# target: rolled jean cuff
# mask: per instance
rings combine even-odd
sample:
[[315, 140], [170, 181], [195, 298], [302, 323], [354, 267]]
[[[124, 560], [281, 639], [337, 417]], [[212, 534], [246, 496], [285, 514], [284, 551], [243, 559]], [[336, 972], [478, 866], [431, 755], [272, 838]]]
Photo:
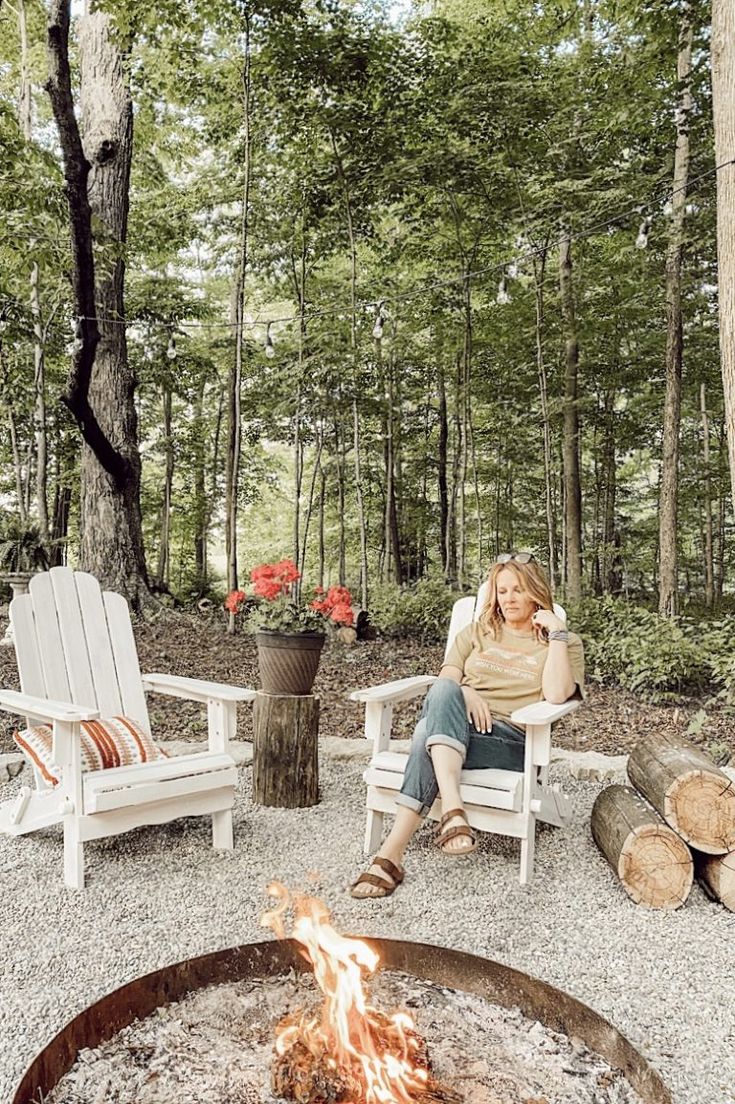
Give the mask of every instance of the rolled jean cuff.
[[425, 746], [428, 752], [431, 747], [435, 745], [440, 745], [449, 747], [457, 751], [461, 756], [462, 763], [464, 763], [467, 753], [467, 745], [460, 740], [445, 734], [440, 733], [429, 736], [426, 741]]
[[419, 800], [399, 791], [395, 798], [395, 803], [408, 808], [423, 818], [426, 818], [431, 809], [431, 805], [426, 805]]

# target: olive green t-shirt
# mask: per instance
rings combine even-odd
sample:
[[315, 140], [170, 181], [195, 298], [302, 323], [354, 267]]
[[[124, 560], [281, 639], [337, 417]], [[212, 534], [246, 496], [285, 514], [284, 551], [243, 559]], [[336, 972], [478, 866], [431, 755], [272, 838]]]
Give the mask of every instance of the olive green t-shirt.
[[[519, 632], [504, 625], [496, 639], [483, 630], [477, 620], [457, 634], [444, 663], [460, 669], [463, 673], [461, 684], [475, 688], [487, 702], [493, 715], [499, 719], [508, 720], [515, 710], [542, 700], [542, 676], [550, 645], [538, 641], [533, 631]], [[570, 632], [567, 646], [571, 671], [577, 685], [574, 697], [583, 697], [584, 659], [582, 640], [575, 634]]]

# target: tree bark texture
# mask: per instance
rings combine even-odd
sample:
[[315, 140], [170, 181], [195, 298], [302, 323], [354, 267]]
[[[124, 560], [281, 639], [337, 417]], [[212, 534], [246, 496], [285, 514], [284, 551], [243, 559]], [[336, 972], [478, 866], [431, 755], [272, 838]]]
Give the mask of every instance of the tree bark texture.
[[445, 373], [440, 350], [438, 355], [437, 374], [438, 416], [438, 481], [440, 536], [440, 550], [444, 576], [447, 580], [450, 574], [449, 565], [449, 501], [447, 472], [448, 462], [448, 439], [449, 435], [446, 392]]
[[598, 796], [591, 811], [591, 829], [594, 840], [619, 878], [626, 892], [634, 902], [652, 908], [675, 909], [684, 903], [693, 884], [694, 866], [691, 854], [685, 843], [635, 791], [625, 785], [607, 786]]
[[582, 593], [582, 514], [579, 449], [578, 383], [579, 347], [576, 324], [572, 279], [571, 238], [566, 234], [560, 242], [560, 285], [561, 303], [565, 334], [564, 434], [563, 447], [563, 463], [566, 549], [566, 597], [573, 599], [580, 598]]
[[[241, 413], [241, 394], [243, 370], [246, 275], [249, 248], [251, 161], [251, 98], [250, 31], [249, 17], [246, 11], [243, 16], [245, 37], [242, 76], [242, 96], [244, 139], [244, 175], [241, 211], [239, 248], [234, 293], [234, 347], [228, 382], [228, 407], [225, 491], [225, 535], [228, 591], [238, 588], [237, 526], [239, 478], [242, 434]], [[235, 615], [230, 613], [228, 619], [228, 633], [233, 634], [235, 630]]]
[[174, 466], [174, 457], [172, 415], [172, 392], [170, 383], [166, 382], [163, 387], [162, 396], [162, 404], [165, 466], [163, 494], [161, 510], [160, 538], [157, 571], [157, 580], [160, 587], [168, 590], [170, 566], [170, 537]]
[[149, 597], [143, 542], [140, 495], [141, 466], [137, 440], [137, 417], [134, 402], [135, 376], [128, 362], [124, 302], [124, 247], [126, 242], [133, 129], [132, 103], [110, 17], [101, 11], [79, 20], [80, 71], [80, 110], [84, 152], [89, 168], [87, 191], [90, 208], [100, 227], [99, 244], [107, 259], [96, 282], [96, 304], [100, 315], [99, 330], [100, 340], [94, 351], [94, 366], [89, 383], [88, 399], [101, 431], [123, 463], [112, 473], [93, 442], [86, 439], [82, 453], [80, 566], [95, 575], [107, 587], [125, 594], [136, 609]]
[[689, 118], [692, 106], [692, 97], [690, 83], [693, 28], [690, 17], [685, 15], [682, 23], [677, 64], [677, 78], [682, 91], [677, 111], [677, 131], [674, 164], [672, 207], [666, 262], [666, 308], [667, 326], [662, 454], [659, 506], [659, 613], [670, 616], [678, 611], [678, 554], [677, 541], [679, 442], [681, 410], [683, 332], [681, 292], [681, 274], [686, 200], [689, 166]]
[[288, 808], [312, 806], [318, 803], [318, 741], [319, 699], [312, 695], [272, 695], [258, 692], [254, 704], [253, 787], [253, 800], [258, 804]]
[[713, 0], [711, 40], [713, 113], [716, 163], [720, 167], [717, 176], [717, 229], [720, 347], [732, 498], [735, 505], [735, 7], [731, 0]]
[[702, 427], [703, 455], [702, 453], [703, 471], [704, 509], [704, 558], [705, 580], [705, 605], [710, 610], [714, 604], [714, 571], [713, 548], [713, 520], [711, 487], [710, 464], [709, 419], [706, 404], [706, 386], [704, 382], [700, 385], [700, 407]]
[[707, 854], [723, 855], [735, 849], [735, 786], [721, 770], [698, 748], [682, 737], [671, 737], [659, 732], [652, 732], [636, 744], [629, 757], [627, 770], [631, 783], [654, 807], [680, 836], [694, 848]]
[[543, 428], [545, 491], [545, 505], [547, 536], [549, 575], [552, 593], [556, 590], [557, 570], [557, 547], [553, 479], [551, 424], [548, 400], [548, 382], [543, 347], [544, 314], [543, 285], [546, 262], [546, 252], [545, 248], [538, 257], [535, 253], [533, 258], [535, 293], [535, 324], [536, 356]]

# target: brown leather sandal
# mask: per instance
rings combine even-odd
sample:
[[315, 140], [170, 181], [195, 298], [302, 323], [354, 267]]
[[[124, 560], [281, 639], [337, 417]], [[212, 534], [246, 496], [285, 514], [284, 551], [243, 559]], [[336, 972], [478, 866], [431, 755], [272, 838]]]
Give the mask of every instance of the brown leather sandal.
[[[352, 896], [361, 900], [379, 899], [391, 895], [404, 879], [404, 872], [389, 860], [381, 856], [377, 856], [371, 861], [370, 866], [378, 866], [387, 874], [390, 881], [378, 875], [372, 874], [367, 871], [361, 874], [352, 885], [350, 891]], [[369, 884], [383, 891], [379, 893], [366, 895], [356, 895], [351, 891], [360, 884]]]
[[[443, 853], [455, 857], [472, 853], [478, 846], [477, 837], [469, 825], [465, 809], [458, 808], [446, 812], [442, 817], [439, 823], [436, 843]], [[446, 850], [446, 845], [449, 841], [461, 836], [469, 837], [470, 845], [458, 850]], [[450, 828], [445, 827], [449, 821], [457, 817], [462, 817], [465, 823], [461, 825], [457, 825]]]

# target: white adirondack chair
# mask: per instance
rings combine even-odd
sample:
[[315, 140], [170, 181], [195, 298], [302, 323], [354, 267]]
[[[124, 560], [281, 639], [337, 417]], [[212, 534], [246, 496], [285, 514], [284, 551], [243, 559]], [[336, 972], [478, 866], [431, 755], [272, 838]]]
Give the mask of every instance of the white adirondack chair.
[[[0, 690], [0, 710], [27, 717], [28, 722], [52, 724], [54, 759], [61, 769], [61, 782], [52, 788], [36, 773], [36, 790], [24, 785], [15, 799], [0, 805], [0, 831], [17, 836], [60, 822], [64, 829], [64, 873], [66, 884], [79, 889], [84, 885], [83, 843], [144, 825], [163, 823], [181, 816], [212, 815], [213, 846], [224, 850], [233, 848], [232, 813], [237, 772], [227, 745], [236, 728], [236, 702], [254, 699], [254, 690], [159, 673], [141, 676], [128, 606], [123, 595], [102, 591], [95, 577], [60, 566], [32, 577], [28, 594], [13, 599], [10, 608], [22, 692]], [[79, 736], [81, 721], [123, 715], [132, 718], [150, 735], [146, 690], [205, 703], [208, 711], [209, 751], [134, 765], [82, 773]]]
[[[547, 781], [550, 756], [552, 723], [577, 708], [580, 701], [572, 700], [560, 705], [544, 701], [514, 711], [511, 720], [526, 727], [524, 772], [490, 769], [461, 771], [460, 790], [470, 825], [476, 829], [521, 839], [520, 882], [528, 885], [533, 875], [536, 820], [562, 827], [570, 822], [571, 804], [568, 798]], [[396, 703], [423, 696], [437, 677], [428, 675], [408, 678], [353, 692], [350, 698], [366, 704], [365, 737], [373, 742], [372, 757], [363, 777], [367, 785], [367, 819], [364, 850], [371, 854], [378, 849], [382, 837], [384, 814], [397, 812], [395, 797], [400, 789], [408, 756], [390, 750], [393, 707]], [[457, 634], [477, 616], [485, 601], [488, 584], [483, 584], [477, 597], [460, 598], [453, 606], [445, 656]], [[438, 798], [428, 815], [436, 821], [441, 817], [441, 804]], [[563, 620], [567, 619], [562, 606], [554, 605], [554, 613]]]

